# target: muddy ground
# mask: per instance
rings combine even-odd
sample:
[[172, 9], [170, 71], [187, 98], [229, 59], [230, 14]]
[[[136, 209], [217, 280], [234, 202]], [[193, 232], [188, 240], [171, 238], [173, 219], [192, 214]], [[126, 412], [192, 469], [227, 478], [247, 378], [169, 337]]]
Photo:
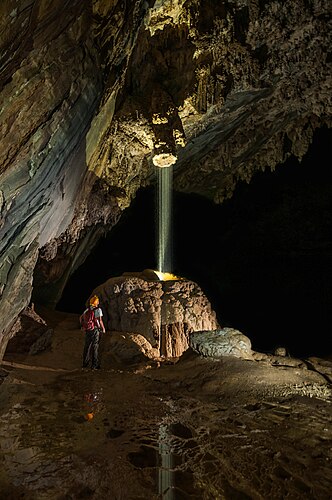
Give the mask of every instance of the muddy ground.
[[188, 499], [332, 499], [332, 419], [331, 360], [300, 360], [259, 357], [255, 361], [226, 357], [216, 361], [203, 358], [189, 350], [177, 361], [148, 361], [138, 364], [121, 362], [110, 350], [110, 333], [104, 336], [101, 347], [102, 370], [96, 371], [80, 369], [84, 337], [78, 326], [78, 315], [43, 311], [54, 328], [52, 349], [39, 355], [6, 357], [0, 369], [0, 499], [115, 499], [119, 500]]

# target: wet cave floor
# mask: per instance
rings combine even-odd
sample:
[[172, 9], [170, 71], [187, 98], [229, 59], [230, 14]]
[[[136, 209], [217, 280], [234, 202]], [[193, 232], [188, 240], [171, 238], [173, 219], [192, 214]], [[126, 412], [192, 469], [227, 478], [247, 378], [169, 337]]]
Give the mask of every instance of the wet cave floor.
[[146, 499], [331, 499], [332, 475], [331, 383], [315, 370], [287, 365], [287, 359], [282, 366], [227, 357], [217, 361], [205, 359], [188, 350], [178, 361], [159, 363], [153, 362], [137, 365], [122, 364], [115, 356], [106, 356], [108, 337], [103, 338], [101, 348], [102, 369], [98, 371], [81, 370], [81, 357], [84, 337], [78, 327], [78, 315], [52, 312], [54, 335], [51, 350], [37, 355], [7, 359], [1, 367], [0, 404], [0, 497], [6, 499]]

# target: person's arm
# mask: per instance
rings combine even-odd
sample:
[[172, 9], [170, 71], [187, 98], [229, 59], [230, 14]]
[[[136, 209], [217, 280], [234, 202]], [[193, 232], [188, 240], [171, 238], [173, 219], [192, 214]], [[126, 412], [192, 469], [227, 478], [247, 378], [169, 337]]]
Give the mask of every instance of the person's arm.
[[100, 326], [101, 326], [103, 332], [104, 334], [106, 330], [105, 329], [105, 328], [102, 317], [99, 317]]
[[106, 330], [104, 325], [102, 317], [103, 315], [101, 308], [99, 308], [95, 310], [95, 316], [97, 320], [97, 322], [103, 333], [105, 333]]

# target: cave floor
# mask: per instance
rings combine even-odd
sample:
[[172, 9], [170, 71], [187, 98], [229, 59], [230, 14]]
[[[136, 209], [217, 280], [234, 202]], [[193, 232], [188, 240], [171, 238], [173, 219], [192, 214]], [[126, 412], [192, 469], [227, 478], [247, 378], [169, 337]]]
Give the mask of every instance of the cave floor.
[[307, 367], [285, 364], [274, 366], [270, 363], [226, 357], [218, 361], [204, 359], [188, 351], [177, 361], [126, 365], [114, 357], [106, 356], [108, 336], [104, 337], [101, 348], [102, 369], [98, 371], [80, 370], [83, 335], [78, 328], [78, 315], [52, 312], [51, 317], [55, 329], [51, 350], [34, 356], [19, 356], [5, 360], [0, 371], [0, 497], [6, 499], [135, 499], [318, 499], [332, 499], [332, 436], [331, 421], [332, 397], [331, 384], [327, 377]]

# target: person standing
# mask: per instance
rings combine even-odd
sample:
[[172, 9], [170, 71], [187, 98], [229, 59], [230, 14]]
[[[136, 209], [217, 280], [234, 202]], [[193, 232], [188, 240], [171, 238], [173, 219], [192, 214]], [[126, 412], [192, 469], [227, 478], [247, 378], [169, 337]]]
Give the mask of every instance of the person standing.
[[105, 327], [103, 321], [103, 314], [102, 310], [99, 306], [99, 297], [95, 295], [89, 299], [89, 307], [84, 311], [80, 317], [80, 323], [82, 328], [85, 332], [85, 342], [83, 352], [83, 357], [82, 368], [88, 368], [90, 364], [92, 369], [100, 369], [99, 356], [99, 345], [101, 332], [105, 333]]

